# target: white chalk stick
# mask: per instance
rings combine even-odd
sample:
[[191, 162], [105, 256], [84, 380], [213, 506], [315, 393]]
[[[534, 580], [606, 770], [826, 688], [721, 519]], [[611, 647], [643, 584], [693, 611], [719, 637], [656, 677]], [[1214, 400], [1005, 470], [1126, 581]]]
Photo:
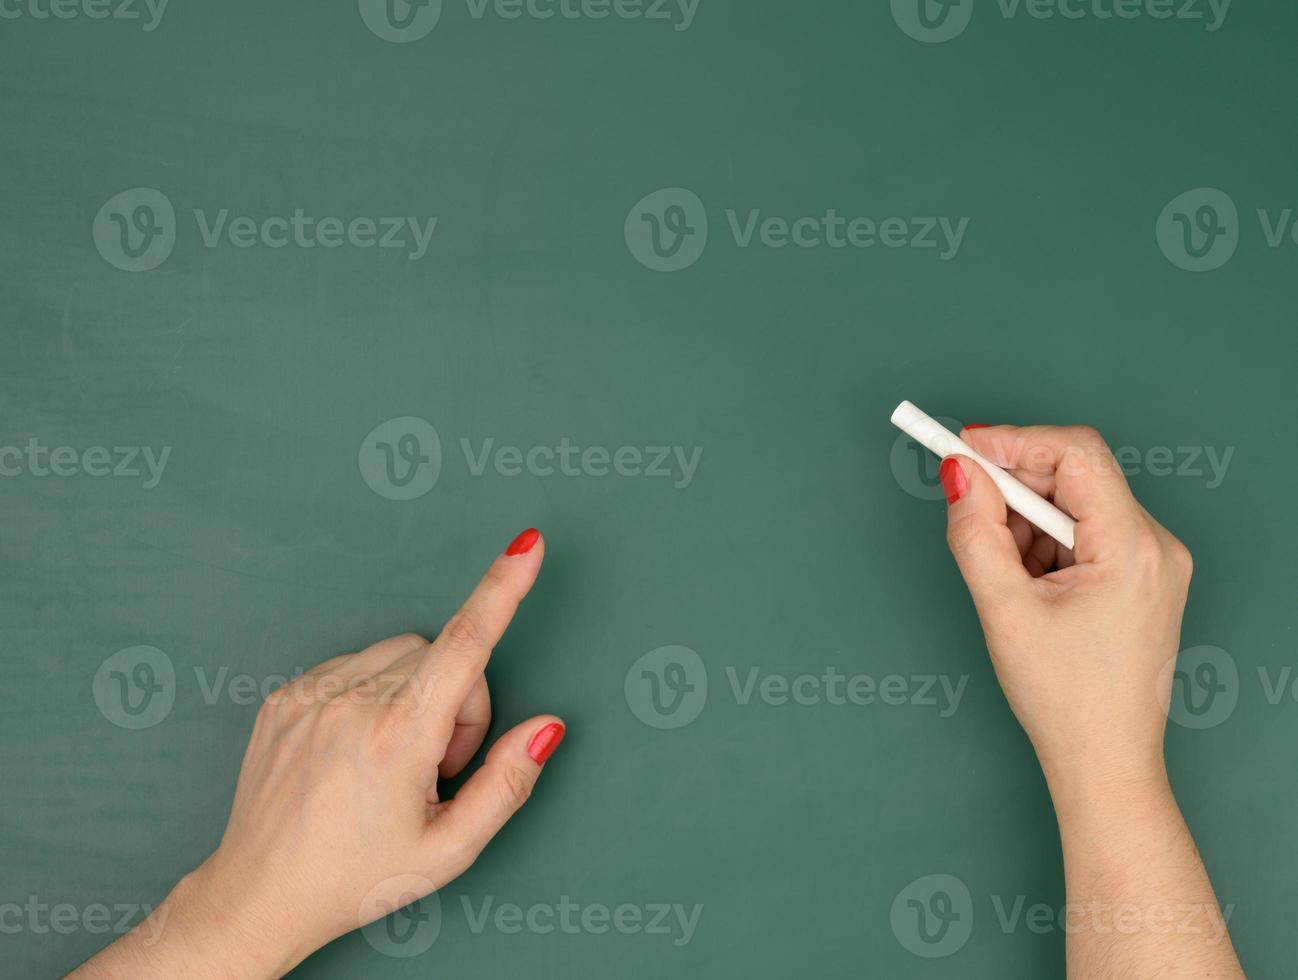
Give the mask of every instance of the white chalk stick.
[[903, 401], [892, 414], [891, 421], [909, 436], [940, 457], [959, 454], [970, 458], [984, 469], [1001, 491], [1007, 506], [1069, 549], [1074, 547], [1075, 521], [1000, 467], [986, 459], [943, 426], [908, 401]]

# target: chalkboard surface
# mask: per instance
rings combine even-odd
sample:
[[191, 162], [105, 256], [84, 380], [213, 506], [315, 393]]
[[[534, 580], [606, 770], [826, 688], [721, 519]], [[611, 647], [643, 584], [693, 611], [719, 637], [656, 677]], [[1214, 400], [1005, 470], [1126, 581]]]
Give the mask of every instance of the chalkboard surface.
[[[935, 465], [887, 423], [901, 398], [955, 422], [1090, 422], [1117, 447], [1137, 494], [1197, 558], [1167, 747], [1174, 781], [1250, 976], [1290, 976], [1298, 889], [1293, 519], [1298, 195], [1293, 101], [1298, 9], [1284, 0], [905, 0], [803, 4], [719, 0], [338, 0], [332, 3], [164, 0], [9, 0], [0, 7], [0, 632], [6, 706], [0, 713], [0, 957], [14, 976], [57, 976], [111, 940], [216, 845], [258, 699], [278, 678], [395, 632], [435, 632], [498, 550], [530, 524], [548, 535], [544, 573], [489, 668], [499, 730], [542, 710], [562, 714], [570, 731], [529, 804], [468, 873], [405, 914], [337, 941], [296, 970], [300, 977], [1062, 977], [1062, 865], [1052, 808], [1033, 755], [995, 682], [969, 598], [946, 551]], [[953, 914], [939, 936], [906, 909], [935, 899]]]

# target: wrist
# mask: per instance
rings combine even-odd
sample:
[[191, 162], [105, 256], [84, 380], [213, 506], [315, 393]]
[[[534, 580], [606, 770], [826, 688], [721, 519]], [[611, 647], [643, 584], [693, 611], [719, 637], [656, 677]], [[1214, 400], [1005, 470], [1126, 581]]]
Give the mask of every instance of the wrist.
[[1131, 808], [1145, 806], [1171, 798], [1171, 788], [1161, 753], [1143, 758], [1118, 760], [1104, 758], [1098, 753], [1093, 760], [1053, 766], [1042, 759], [1042, 767], [1055, 808], [1061, 821], [1074, 814], [1090, 814], [1099, 811], [1130, 812]]
[[210, 860], [181, 879], [158, 911], [170, 908], [169, 918], [160, 928], [167, 929], [176, 946], [185, 956], [186, 975], [254, 980], [280, 977], [297, 965], [310, 951], [298, 952], [286, 931], [276, 927], [259, 911], [255, 900], [235, 882], [225, 882]]

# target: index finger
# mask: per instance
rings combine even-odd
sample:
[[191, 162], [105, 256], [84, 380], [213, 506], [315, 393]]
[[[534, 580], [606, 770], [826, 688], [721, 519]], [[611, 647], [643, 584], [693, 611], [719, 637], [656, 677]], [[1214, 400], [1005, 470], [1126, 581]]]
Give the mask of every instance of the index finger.
[[535, 582], [544, 554], [544, 542], [536, 528], [521, 533], [494, 561], [466, 601], [452, 617], [412, 670], [409, 685], [413, 694], [414, 713], [453, 723], [456, 714], [482, 675], [493, 650], [511, 621], [520, 603]]

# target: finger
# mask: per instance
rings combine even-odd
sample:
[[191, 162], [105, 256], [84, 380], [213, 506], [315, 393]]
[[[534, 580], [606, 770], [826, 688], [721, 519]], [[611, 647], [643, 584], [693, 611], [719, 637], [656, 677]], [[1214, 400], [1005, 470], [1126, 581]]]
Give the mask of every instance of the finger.
[[1007, 516], [1007, 525], [1010, 530], [1021, 558], [1025, 559], [1034, 542], [1036, 535], [1036, 530], [1025, 518], [1014, 512], [1009, 512]]
[[435, 731], [430, 735], [448, 738], [454, 717], [483, 672], [492, 652], [536, 578], [544, 555], [544, 541], [534, 528], [522, 533], [492, 564], [474, 591], [448, 623], [413, 670], [406, 702], [412, 715], [426, 721]]
[[492, 713], [489, 691], [485, 676], [480, 675], [455, 718], [454, 729], [439, 768], [439, 777], [450, 778], [461, 772], [482, 744], [490, 725]]
[[1054, 569], [1056, 561], [1056, 547], [1058, 543], [1048, 535], [1034, 531], [1034, 538], [1024, 557], [1024, 566], [1033, 578], [1039, 578]]
[[1135, 503], [1123, 474], [1107, 445], [1097, 431], [1088, 427], [1016, 426], [990, 426], [963, 430], [961, 438], [989, 460], [1005, 468], [1054, 477], [1053, 499], [1080, 521], [1093, 517], [1128, 517], [1134, 512]]
[[1093, 561], [1118, 551], [1139, 525], [1139, 507], [1114, 456], [1097, 431], [1088, 427], [1016, 426], [993, 426], [962, 430], [962, 438], [991, 461], [1005, 467], [1035, 491], [1048, 497], [1078, 520], [1074, 551], [1059, 558], [1060, 567], [1072, 563], [1074, 554], [1082, 561]]
[[1031, 579], [1024, 567], [1018, 546], [1007, 522], [1007, 510], [1001, 493], [989, 476], [967, 456], [946, 457], [941, 464], [940, 475], [948, 500], [948, 544], [976, 604], [980, 609], [1005, 602], [1021, 600]]
[[547, 715], [530, 719], [507, 732], [493, 745], [481, 768], [470, 777], [452, 800], [438, 806], [429, 828], [428, 844], [433, 861], [444, 865], [441, 869], [447, 876], [454, 877], [471, 865], [493, 837], [529, 798], [545, 762], [563, 739], [566, 730], [558, 717]]

